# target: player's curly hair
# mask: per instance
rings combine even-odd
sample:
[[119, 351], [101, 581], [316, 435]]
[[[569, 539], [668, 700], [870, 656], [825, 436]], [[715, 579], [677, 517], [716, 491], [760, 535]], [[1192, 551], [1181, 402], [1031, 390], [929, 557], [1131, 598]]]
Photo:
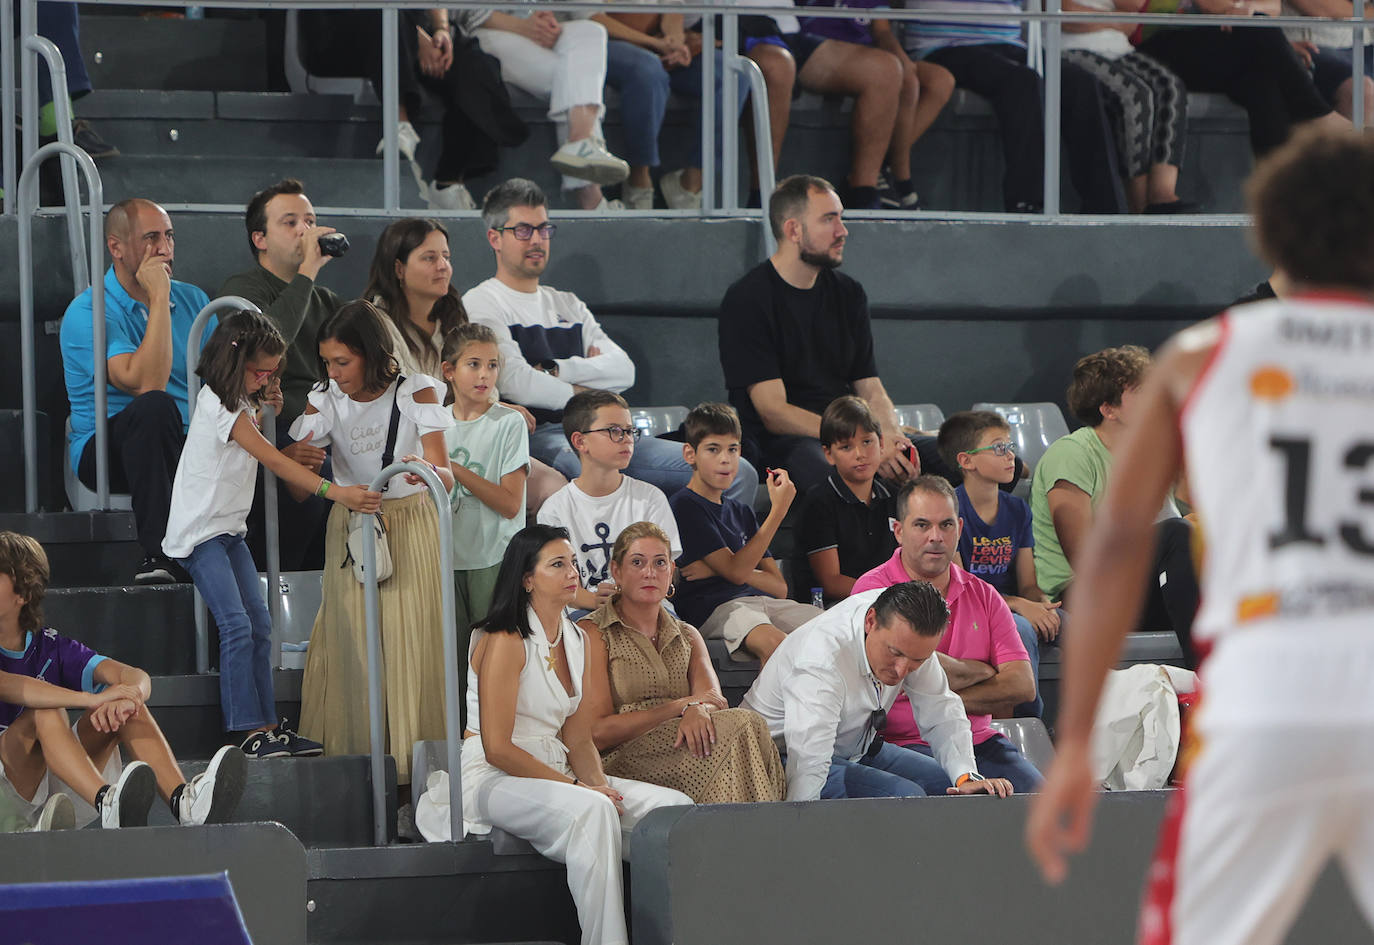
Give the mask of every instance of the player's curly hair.
[[39, 630], [43, 623], [42, 603], [50, 578], [50, 566], [45, 552], [39, 542], [29, 536], [10, 531], [0, 531], [0, 574], [10, 577], [14, 592], [25, 600], [19, 615], [20, 631], [31, 632]]
[[1134, 345], [1125, 345], [1120, 347], [1108, 348], [1081, 358], [1074, 367], [1073, 378], [1067, 390], [1066, 399], [1071, 413], [1084, 424], [1093, 427], [1100, 425], [1104, 419], [1101, 410], [1102, 405], [1120, 406], [1124, 392], [1140, 384], [1151, 363], [1151, 356], [1145, 348]]
[[1259, 254], [1294, 282], [1319, 286], [1342, 286], [1367, 291], [1374, 289], [1374, 139], [1353, 131], [1335, 132], [1306, 128], [1296, 131], [1289, 141], [1261, 161], [1247, 183], [1246, 194], [1254, 225], [1252, 237]]

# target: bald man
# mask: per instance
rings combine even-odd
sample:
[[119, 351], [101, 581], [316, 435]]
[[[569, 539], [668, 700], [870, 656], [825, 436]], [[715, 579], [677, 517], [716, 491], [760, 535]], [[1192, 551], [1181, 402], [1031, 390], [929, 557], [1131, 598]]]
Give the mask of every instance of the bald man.
[[[136, 584], [168, 583], [186, 579], [182, 570], [162, 555], [161, 546], [167, 522], [173, 480], [190, 415], [187, 398], [186, 345], [192, 323], [209, 298], [200, 288], [171, 279], [175, 236], [166, 211], [151, 201], [135, 198], [114, 205], [106, 217], [105, 236], [112, 263], [104, 276], [106, 342], [108, 446], [111, 491], [130, 493], [144, 559], [133, 575]], [[88, 489], [96, 486], [94, 367], [92, 328], [92, 290], [88, 288], [69, 305], [62, 320], [60, 338], [66, 384], [71, 408], [71, 429], [68, 439], [72, 466]], [[204, 334], [207, 339], [214, 326], [213, 320]]]

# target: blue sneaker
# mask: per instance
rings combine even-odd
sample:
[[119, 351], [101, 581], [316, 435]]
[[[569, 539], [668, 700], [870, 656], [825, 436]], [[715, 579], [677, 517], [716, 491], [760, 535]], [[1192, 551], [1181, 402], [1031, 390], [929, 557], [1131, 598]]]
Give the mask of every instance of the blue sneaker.
[[275, 731], [257, 731], [248, 735], [239, 747], [245, 756], [250, 759], [260, 759], [288, 757], [291, 753]]
[[300, 735], [288, 727], [285, 719], [282, 719], [273, 733], [279, 742], [284, 746], [291, 757], [314, 757], [322, 755], [324, 751], [323, 745]]

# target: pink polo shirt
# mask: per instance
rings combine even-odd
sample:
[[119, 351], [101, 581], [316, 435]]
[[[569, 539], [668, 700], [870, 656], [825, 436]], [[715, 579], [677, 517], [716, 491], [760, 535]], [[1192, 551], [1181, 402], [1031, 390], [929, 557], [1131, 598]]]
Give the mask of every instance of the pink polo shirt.
[[[1010, 608], [992, 586], [951, 562], [946, 601], [951, 615], [949, 624], [936, 650], [954, 658], [978, 660], [998, 666], [1005, 662], [1030, 659], [1016, 630]], [[905, 695], [900, 695], [889, 712], [883, 740], [899, 745], [927, 744], [921, 737]], [[886, 587], [912, 580], [900, 561], [901, 549], [899, 548], [888, 561], [858, 578], [850, 594]], [[969, 715], [973, 744], [980, 744], [997, 734], [990, 725], [991, 715]]]

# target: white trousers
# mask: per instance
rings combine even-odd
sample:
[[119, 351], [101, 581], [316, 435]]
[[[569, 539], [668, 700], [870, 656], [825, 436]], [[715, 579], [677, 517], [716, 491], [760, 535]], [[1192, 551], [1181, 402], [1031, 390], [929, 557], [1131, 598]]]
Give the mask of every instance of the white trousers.
[[[1366, 722], [1339, 726], [1231, 727], [1204, 735], [1202, 749], [1188, 774], [1175, 863], [1156, 860], [1141, 922], [1140, 942], [1151, 945], [1280, 945], [1322, 869], [1332, 856], [1337, 860], [1367, 921], [1374, 922], [1374, 769], [1368, 763], [1374, 748], [1374, 731]], [[1152, 895], [1162, 880], [1166, 884], [1172, 867], [1173, 901]]]
[[582, 929], [581, 945], [628, 945], [624, 916], [621, 861], [625, 843], [636, 824], [652, 809], [667, 806], [691, 806], [692, 798], [675, 790], [629, 779], [608, 778], [610, 784], [624, 796], [624, 816], [619, 815], [608, 797], [583, 787], [540, 779], [516, 777], [502, 774], [485, 778], [473, 796], [476, 817], [530, 842], [542, 855], [566, 865], [569, 885]]
[[[604, 114], [603, 92], [607, 64], [607, 32], [601, 24], [590, 20], [572, 20], [561, 22], [561, 32], [552, 49], [545, 48], [526, 37], [510, 31], [479, 28], [473, 33], [483, 50], [500, 61], [502, 78], [506, 83], [549, 102], [548, 116], [555, 124], [559, 145], [568, 140], [568, 110], [577, 105], [594, 105], [599, 109], [593, 134], [601, 136], [601, 119]], [[564, 176], [563, 189], [575, 189], [585, 186], [588, 181]]]

